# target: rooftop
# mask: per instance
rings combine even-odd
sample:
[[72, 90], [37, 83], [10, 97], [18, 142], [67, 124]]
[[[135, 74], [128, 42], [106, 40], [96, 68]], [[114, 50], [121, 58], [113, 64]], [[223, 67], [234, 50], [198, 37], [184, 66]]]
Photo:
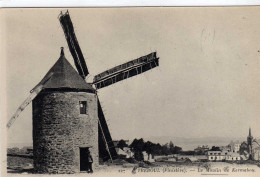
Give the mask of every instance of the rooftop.
[[40, 82], [37, 86], [42, 84], [43, 85], [43, 89], [73, 89], [81, 91], [95, 92], [95, 89], [83, 79], [67, 60], [64, 55], [63, 48], [62, 48], [60, 57], [57, 61], [47, 73]]

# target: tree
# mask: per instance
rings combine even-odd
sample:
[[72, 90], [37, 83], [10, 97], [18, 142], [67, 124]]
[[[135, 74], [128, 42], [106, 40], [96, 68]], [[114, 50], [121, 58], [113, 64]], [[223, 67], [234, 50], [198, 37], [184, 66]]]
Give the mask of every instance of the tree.
[[171, 154], [174, 154], [174, 145], [172, 141], [170, 141], [169, 146], [169, 150]]
[[146, 151], [147, 155], [148, 153], [148, 159], [151, 157], [149, 156], [153, 154], [153, 148], [154, 144], [152, 142], [148, 141], [149, 142], [145, 142], [144, 145], [143, 150]]
[[167, 142], [166, 144], [162, 146], [162, 154], [165, 155], [169, 155], [170, 153], [169, 145]]
[[130, 146], [131, 149], [134, 153], [134, 158], [139, 161], [143, 161], [144, 157], [143, 159], [143, 155], [142, 152], [144, 148], [144, 144], [145, 144], [143, 139], [141, 138], [142, 139], [137, 140], [139, 139], [134, 139]]
[[239, 153], [242, 155], [246, 155], [248, 152], [248, 146], [246, 142], [243, 142], [240, 146]]
[[147, 154], [151, 154], [152, 153], [152, 149], [153, 143], [149, 141], [145, 142], [144, 145], [143, 150], [147, 152]]
[[174, 146], [173, 153], [175, 154], [179, 154], [182, 150], [182, 148], [177, 146]]
[[182, 153], [182, 148], [174, 145], [172, 141], [169, 142], [171, 143], [167, 143], [162, 146], [158, 143], [156, 144], [149, 141], [145, 142], [144, 141], [143, 139], [134, 139], [130, 146], [129, 146], [134, 153], [134, 156], [136, 160], [143, 160], [143, 156], [142, 151], [146, 151], [146, 152], [150, 158], [150, 155], [164, 155], [175, 154], [179, 154], [181, 151]]
[[127, 145], [125, 141], [124, 140], [120, 140], [118, 143], [117, 147], [123, 150], [124, 147], [127, 147]]
[[151, 148], [152, 148], [152, 150], [153, 154], [157, 155], [161, 155], [162, 153], [162, 147], [158, 142], [157, 144], [153, 144]]
[[215, 146], [212, 146], [211, 151], [221, 151], [219, 147]]
[[195, 155], [195, 151], [181, 151], [180, 154], [185, 155]]

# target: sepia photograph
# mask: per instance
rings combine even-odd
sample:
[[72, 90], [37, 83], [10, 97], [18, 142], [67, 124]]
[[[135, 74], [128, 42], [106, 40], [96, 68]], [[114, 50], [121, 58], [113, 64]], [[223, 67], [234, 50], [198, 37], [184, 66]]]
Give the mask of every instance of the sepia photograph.
[[245, 7], [151, 7], [83, 8], [9, 8], [1, 9], [1, 42], [2, 78], [4, 85], [2, 103], [5, 107], [2, 119], [1, 172], [3, 176], [47, 176], [51, 175], [86, 176], [92, 175], [103, 176], [109, 175], [174, 176], [260, 176], [260, 19], [260, 6]]

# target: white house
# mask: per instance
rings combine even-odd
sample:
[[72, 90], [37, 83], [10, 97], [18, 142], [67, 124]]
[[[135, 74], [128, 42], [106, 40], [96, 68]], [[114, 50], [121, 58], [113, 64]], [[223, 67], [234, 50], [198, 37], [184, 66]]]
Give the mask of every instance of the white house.
[[144, 161], [155, 162], [155, 160], [153, 156], [154, 155], [149, 154], [145, 151], [141, 152], [143, 153]]
[[124, 147], [123, 150], [127, 155], [126, 158], [130, 158], [133, 157], [134, 154], [129, 147]]
[[231, 161], [237, 161], [242, 160], [241, 157], [241, 155], [240, 154], [236, 152], [222, 151], [208, 151], [208, 160], [211, 161], [224, 161], [222, 160]]
[[241, 143], [238, 141], [231, 141], [228, 146], [229, 147], [231, 152], [239, 152], [240, 147]]

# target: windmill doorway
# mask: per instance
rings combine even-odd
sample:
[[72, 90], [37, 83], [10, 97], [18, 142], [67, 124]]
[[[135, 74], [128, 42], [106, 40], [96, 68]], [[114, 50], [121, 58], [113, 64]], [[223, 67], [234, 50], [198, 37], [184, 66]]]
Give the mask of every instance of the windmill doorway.
[[89, 152], [89, 147], [83, 147], [85, 148], [80, 148], [80, 171], [87, 171], [88, 169], [88, 163], [89, 155], [88, 150]]

